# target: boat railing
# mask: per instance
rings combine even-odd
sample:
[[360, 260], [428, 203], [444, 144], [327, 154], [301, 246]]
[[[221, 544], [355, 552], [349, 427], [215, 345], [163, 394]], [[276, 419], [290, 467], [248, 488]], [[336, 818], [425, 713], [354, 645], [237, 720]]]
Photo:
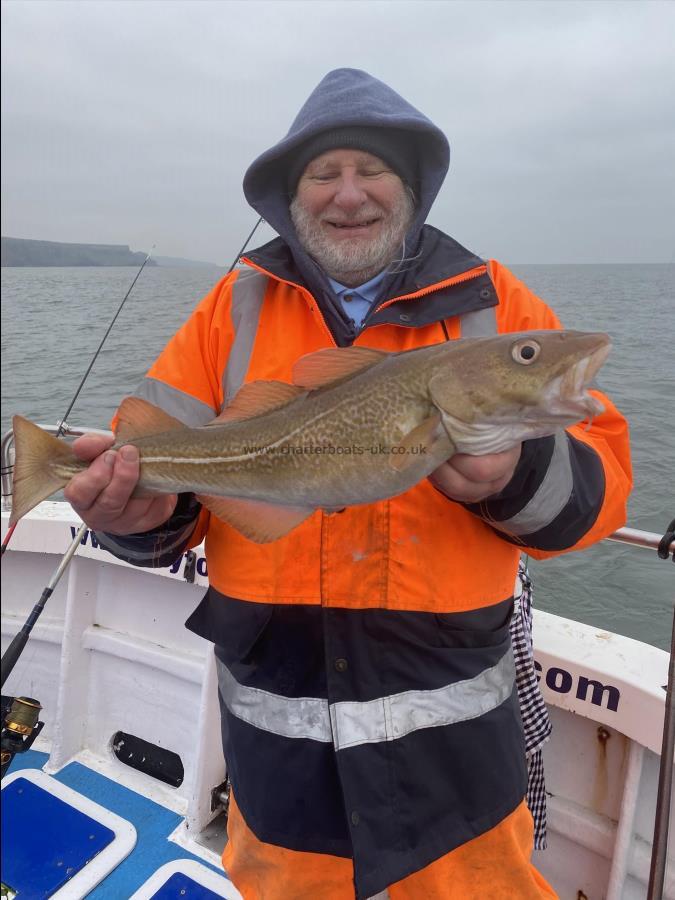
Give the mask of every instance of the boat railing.
[[[651, 532], [629, 527], [623, 527], [609, 535], [605, 540], [627, 544], [635, 547], [662, 552], [666, 551], [669, 556], [675, 556], [675, 538], [664, 545], [664, 536], [655, 532]], [[9, 506], [12, 491], [12, 476], [14, 461], [14, 431], [10, 429], [3, 435], [1, 445], [2, 475], [2, 507]], [[61, 435], [67, 438], [75, 438], [88, 433], [98, 434], [110, 437], [113, 433], [108, 430], [71, 426], [66, 423], [54, 425], [38, 425], [44, 430], [53, 435]]]
[[[656, 550], [663, 549], [664, 540], [664, 536], [654, 532], [650, 532], [630, 527], [623, 527], [608, 536], [605, 540], [627, 544], [645, 549]], [[665, 543], [665, 545], [668, 555], [672, 556], [675, 552], [675, 539]]]

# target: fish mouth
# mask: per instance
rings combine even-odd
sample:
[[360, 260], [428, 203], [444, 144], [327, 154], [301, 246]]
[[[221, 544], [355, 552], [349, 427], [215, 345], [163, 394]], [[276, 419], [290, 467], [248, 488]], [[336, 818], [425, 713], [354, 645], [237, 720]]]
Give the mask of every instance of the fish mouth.
[[593, 348], [562, 375], [551, 380], [545, 389], [543, 406], [552, 420], [575, 418], [579, 420], [588, 418], [590, 420], [604, 411], [604, 405], [586, 390], [592, 386], [593, 379], [606, 360], [611, 349], [611, 343], [607, 335], [600, 334], [592, 336], [597, 339]]
[[441, 411], [444, 426], [458, 452], [476, 455], [499, 452], [510, 448], [523, 441], [552, 435], [557, 431], [585, 421], [587, 429], [594, 418], [604, 412], [604, 407], [598, 398], [587, 392], [591, 383], [610, 352], [611, 344], [608, 335], [574, 333], [576, 348], [556, 365], [559, 374], [542, 379], [533, 396], [528, 390], [525, 396], [517, 396], [500, 410], [483, 411], [470, 421], [463, 421], [447, 410]]

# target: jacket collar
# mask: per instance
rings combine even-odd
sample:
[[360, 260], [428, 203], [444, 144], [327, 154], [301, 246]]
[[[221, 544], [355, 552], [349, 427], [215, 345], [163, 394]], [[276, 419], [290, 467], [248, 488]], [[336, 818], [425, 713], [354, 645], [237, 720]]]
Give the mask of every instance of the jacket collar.
[[[496, 305], [498, 301], [485, 261], [433, 226], [425, 225], [415, 255], [402, 271], [389, 274], [384, 280], [380, 299], [365, 319], [362, 329], [379, 324], [397, 324], [406, 327], [419, 327], [464, 313]], [[253, 251], [244, 258], [277, 279], [290, 282], [306, 289], [312, 294], [338, 346], [349, 346], [359, 333], [350, 324], [323, 273], [301, 273], [288, 244], [280, 238], [276, 239]]]

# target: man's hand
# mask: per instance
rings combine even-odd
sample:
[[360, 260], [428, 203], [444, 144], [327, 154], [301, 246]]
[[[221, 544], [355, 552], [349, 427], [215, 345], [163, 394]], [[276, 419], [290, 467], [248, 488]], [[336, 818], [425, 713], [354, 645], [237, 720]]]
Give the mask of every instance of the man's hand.
[[91, 463], [87, 469], [73, 477], [64, 490], [64, 495], [77, 513], [90, 528], [114, 534], [125, 535], [151, 530], [166, 521], [174, 511], [177, 501], [177, 495], [159, 495], [148, 498], [130, 498], [138, 481], [140, 472], [138, 451], [133, 445], [126, 445], [115, 451], [109, 449], [115, 440], [101, 435], [84, 435], [73, 443], [72, 448], [76, 456]]
[[429, 478], [434, 485], [451, 499], [461, 502], [473, 503], [497, 493], [505, 487], [512, 478], [521, 453], [520, 443], [517, 447], [498, 453], [475, 456], [457, 453], [432, 473]]

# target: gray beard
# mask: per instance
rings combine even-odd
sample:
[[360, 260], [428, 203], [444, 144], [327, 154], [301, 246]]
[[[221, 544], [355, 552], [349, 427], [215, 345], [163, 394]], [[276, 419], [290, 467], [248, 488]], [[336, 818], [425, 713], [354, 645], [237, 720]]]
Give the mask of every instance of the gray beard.
[[[384, 222], [380, 235], [371, 241], [365, 241], [358, 238], [341, 241], [333, 241], [317, 226], [315, 218], [304, 208], [298, 197], [294, 197], [290, 205], [290, 214], [299, 241], [304, 249], [318, 264], [327, 276], [346, 286], [354, 287], [364, 283], [382, 271], [393, 262], [402, 259], [405, 254], [404, 240], [414, 215], [414, 198], [407, 189], [402, 191], [400, 197]], [[381, 211], [375, 210], [372, 217]]]

